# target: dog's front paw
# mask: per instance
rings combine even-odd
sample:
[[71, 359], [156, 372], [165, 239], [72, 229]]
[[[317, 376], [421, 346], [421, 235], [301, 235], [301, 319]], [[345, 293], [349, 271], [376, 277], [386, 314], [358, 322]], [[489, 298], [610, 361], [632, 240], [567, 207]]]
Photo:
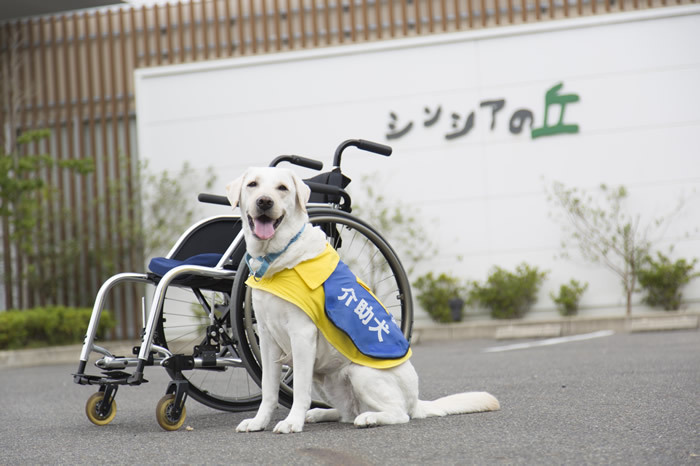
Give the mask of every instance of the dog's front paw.
[[290, 433], [295, 433], [302, 432], [304, 423], [303, 420], [300, 422], [296, 421], [292, 421], [288, 419], [286, 419], [279, 422], [275, 427], [273, 431], [275, 433], [285, 434]]
[[252, 419], [247, 419], [243, 421], [237, 426], [236, 431], [239, 432], [254, 432], [261, 431], [265, 429], [267, 423], [263, 423], [256, 418], [250, 418]]

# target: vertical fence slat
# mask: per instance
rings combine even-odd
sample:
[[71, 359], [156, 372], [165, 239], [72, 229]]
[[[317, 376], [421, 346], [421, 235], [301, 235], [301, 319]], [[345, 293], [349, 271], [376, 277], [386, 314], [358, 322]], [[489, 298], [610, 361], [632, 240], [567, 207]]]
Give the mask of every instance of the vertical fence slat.
[[[24, 95], [28, 92], [25, 83], [25, 77], [23, 59], [21, 51], [22, 48], [23, 36], [20, 23], [16, 23], [7, 25], [9, 33], [8, 40], [8, 54], [11, 62], [10, 77], [11, 87], [10, 91], [7, 95], [8, 99], [6, 104], [12, 107], [16, 107], [17, 115], [13, 119], [9, 128], [11, 141], [15, 141], [18, 130], [25, 127], [26, 123], [26, 117]], [[24, 274], [24, 256], [18, 249], [16, 252], [16, 274], [19, 278], [17, 288], [20, 308], [24, 308], [28, 301], [28, 296], [29, 290], [21, 278]], [[15, 145], [10, 152], [17, 152], [17, 156], [23, 156], [22, 151]], [[14, 109], [10, 110], [14, 113]]]
[[295, 42], [293, 22], [293, 12], [291, 0], [286, 0], [286, 12], [287, 34], [287, 38], [288, 46], [291, 50], [295, 48]]
[[[248, 12], [250, 31], [250, 40], [252, 47], [252, 53], [255, 54], [257, 53], [257, 29], [256, 24], [257, 20], [255, 8], [255, 0], [249, 0], [248, 7], [249, 5], [249, 14]], [[291, 11], [289, 15], [291, 18]]]
[[455, 26], [457, 30], [461, 29], [461, 17], [460, 0], [454, 0], [454, 8], [455, 22]]
[[427, 7], [428, 13], [427, 11], [428, 19], [428, 29], [430, 33], [434, 33], [434, 14], [433, 1], [429, 0], [425, 3], [427, 3]]
[[[56, 16], [52, 16], [50, 20], [50, 30], [52, 38], [51, 43], [51, 62], [55, 73], [53, 81], [53, 127], [55, 132], [54, 139], [56, 141], [55, 158], [58, 161], [62, 161], [64, 157], [63, 142], [63, 132], [61, 127], [60, 90], [60, 85], [61, 77], [57, 70], [58, 58], [59, 54], [57, 40], [57, 21]], [[63, 177], [60, 173], [56, 176], [57, 182], [58, 193], [56, 202], [58, 206], [58, 218], [63, 218], [63, 210], [65, 207], [65, 189]], [[68, 270], [66, 261], [60, 261], [60, 276], [57, 276], [60, 282], [60, 299], [65, 300], [69, 293], [67, 280]], [[58, 227], [58, 245], [64, 245], [68, 236], [66, 222], [59, 222]]]
[[196, 21], [195, 6], [194, 2], [190, 1], [189, 4], [190, 28], [191, 61], [196, 61], [198, 54], [198, 45], [196, 30]]
[[177, 4], [177, 34], [179, 53], [179, 60], [181, 63], [185, 62], [185, 58], [184, 27], [185, 23], [184, 18], [182, 1], [180, 0]]
[[220, 24], [219, 5], [219, 0], [213, 0], [213, 18], [214, 30], [216, 57], [219, 58], [222, 56], [221, 49], [221, 34], [220, 30], [221, 22]]
[[[121, 69], [122, 73], [121, 78], [122, 87], [121, 110], [124, 140], [127, 173], [125, 177], [126, 187], [126, 205], [128, 225], [127, 235], [130, 240], [128, 246], [128, 262], [130, 270], [140, 270], [139, 255], [133, 244], [136, 233], [136, 220], [134, 190], [134, 179], [136, 178], [134, 156], [131, 151], [132, 145], [130, 122], [130, 98], [132, 86], [130, 77], [134, 68], [134, 60], [129, 60], [126, 30], [126, 11], [121, 9], [119, 19], [121, 33], [120, 35]], [[125, 308], [134, 310], [139, 309], [138, 286], [132, 285], [130, 305]], [[130, 333], [132, 337], [139, 335], [140, 327], [139, 320], [134, 316], [132, 311]], [[181, 26], [183, 21], [180, 21], [179, 34], [181, 42], [183, 37]], [[135, 28], [133, 23], [131, 29], [133, 35]]]
[[306, 21], [306, 17], [304, 0], [298, 0], [299, 7], [298, 8], [298, 15], [301, 45], [302, 49], [307, 47]]
[[276, 51], [280, 51], [282, 48], [282, 35], [280, 19], [280, 13], [278, 0], [272, 0], [273, 2], [274, 27], [275, 33], [275, 45]]
[[350, 21], [350, 39], [352, 43], [356, 42], [356, 19], [355, 4], [355, 0], [348, 0], [349, 9], [348, 13]]
[[[84, 116], [83, 99], [83, 79], [82, 64], [86, 62], [81, 59], [81, 46], [82, 42], [79, 35], [81, 21], [79, 16], [76, 12], [73, 16], [73, 46], [74, 60], [72, 72], [76, 86], [76, 113], [77, 131], [76, 158], [85, 160], [85, 133], [83, 120]], [[87, 178], [84, 174], [80, 179], [81, 204], [80, 213], [81, 222], [82, 268], [81, 281], [84, 285], [83, 290], [88, 290], [89, 295], [97, 284], [93, 273], [89, 273], [91, 269], [88, 253], [90, 246], [89, 215], [89, 203], [91, 199], [88, 192]], [[82, 291], [82, 295], [88, 298], [86, 291]], [[79, 295], [80, 301], [84, 300]]]
[[[28, 39], [29, 43], [27, 53], [29, 56], [29, 73], [32, 84], [31, 89], [31, 124], [30, 128], [35, 130], [41, 128], [39, 110], [39, 98], [40, 92], [39, 83], [43, 82], [40, 65], [38, 50], [35, 45], [35, 23], [31, 19], [28, 23], [29, 27], [28, 32]], [[44, 215], [41, 214], [43, 201], [40, 194], [37, 198], [39, 205], [39, 214], [37, 220], [37, 228], [40, 232], [44, 225]], [[46, 302], [45, 294], [40, 290], [35, 290], [34, 294], [35, 298], [30, 305], [34, 305], [35, 302], [43, 306]], [[39, 266], [36, 271], [39, 282], [42, 283], [46, 276], [44, 266]], [[41, 143], [36, 141], [33, 145], [33, 152], [36, 154], [41, 153]], [[41, 244], [35, 244], [34, 250], [41, 258]], [[35, 176], [39, 177], [43, 176], [38, 172]]]
[[419, 36], [422, 32], [422, 26], [421, 15], [420, 0], [414, 0], [414, 15], [415, 31]]
[[[116, 66], [108, 66], [109, 70], [108, 93], [110, 101], [111, 139], [112, 143], [111, 150], [112, 172], [111, 177], [104, 180], [108, 191], [106, 196], [112, 196], [112, 190], [109, 186], [111, 180], [117, 188], [114, 194], [114, 223], [115, 227], [114, 232], [116, 250], [115, 271], [127, 270], [125, 262], [124, 238], [121, 228], [121, 222], [123, 209], [121, 191], [122, 170], [120, 156], [118, 121], [117, 82]], [[116, 63], [115, 41], [112, 10], [107, 10], [105, 19], [107, 24], [107, 36], [108, 64]], [[126, 287], [122, 286], [118, 289], [120, 319], [119, 320], [121, 336], [123, 337], [128, 334], [127, 317], [125, 313], [127, 308]], [[167, 8], [165, 12], [166, 23], [170, 21]], [[168, 59], [171, 60], [171, 53], [167, 53]]]
[[261, 16], [263, 39], [263, 49], [266, 53], [270, 51], [269, 29], [268, 20], [267, 4], [266, 0], [260, 0], [261, 10]]
[[405, 0], [400, 0], [401, 12], [402, 33], [405, 37], [406, 36], [408, 35], [408, 16], [407, 5]]
[[317, 4], [317, 0], [311, 0], [311, 4], [312, 34], [314, 48], [319, 46], [319, 36], [318, 17]]
[[[330, 45], [332, 42], [330, 8], [329, 0], [323, 0], [324, 4], [324, 23], [325, 31], [326, 45]], [[279, 0], [275, 0], [276, 3]]]
[[473, 21], [474, 12], [473, 7], [472, 0], [467, 0], [467, 7], [468, 21], [468, 25], [469, 29], [473, 29], [474, 26]]
[[139, 62], [138, 55], [138, 36], [136, 16], [136, 8], [129, 8], [131, 29], [130, 40], [132, 52], [132, 70], [138, 67]]
[[[73, 99], [71, 81], [74, 81], [69, 65], [69, 40], [67, 22], [67, 18], [64, 14], [61, 18], [62, 52], [62, 65], [61, 69], [63, 76], [63, 93], [65, 104], [65, 128], [67, 143], [67, 149], [66, 160], [71, 160], [75, 159], [75, 150], [73, 112]], [[78, 267], [78, 262], [73, 262], [69, 278], [73, 285], [73, 289], [70, 294], [73, 298], [65, 302], [76, 304], [76, 300], [80, 292], [80, 276], [82, 267]], [[72, 173], [68, 178], [69, 182], [69, 205], [65, 207], [72, 212], [72, 207], [77, 204], [77, 198], [75, 181], [75, 177]], [[79, 238], [80, 236], [77, 231], [77, 227], [72, 217], [68, 229], [71, 238]]]
[[206, 8], [206, 4], [204, 1], [200, 1], [200, 27], [202, 40], [202, 44], [204, 49], [204, 59], [207, 60], [210, 58], [209, 42], [208, 25], [208, 20]]
[[227, 56], [232, 56], [233, 54], [232, 22], [231, 9], [230, 2], [233, 0], [224, 0], [225, 10], [225, 20], [224, 25], [226, 32], [226, 44]]
[[367, 0], [361, 0], [361, 15], [363, 24], [362, 27], [363, 33], [363, 37], [365, 41], [369, 40], [370, 27]]
[[162, 53], [163, 49], [162, 40], [161, 28], [160, 13], [160, 6], [157, 4], [153, 4], [154, 26], [155, 43], [155, 47], [156, 61], [157, 65], [163, 65], [162, 58], [163, 54]]
[[[14, 309], [14, 276], [12, 272], [12, 245], [10, 241], [10, 226], [4, 216], [2, 221], [3, 255], [3, 274], [5, 298], [5, 309]], [[10, 36], [9, 31], [9, 23], [0, 28], [0, 44], [9, 47]], [[5, 125], [9, 123], [4, 111], [0, 112], [0, 122], [2, 125], [0, 129], [4, 134]], [[10, 90], [7, 89], [8, 83], [3, 75], [0, 84], [0, 91], [3, 95]], [[0, 61], [0, 71], [4, 73], [8, 72], [10, 64], [3, 61]], [[9, 54], [1, 54], [0, 59], [9, 61]], [[4, 136], [1, 139], [4, 145], [7, 146]], [[7, 147], [2, 147], [4, 153]]]
[[342, 44], [344, 42], [343, 11], [342, 0], [335, 0], [336, 10], [336, 15], [338, 27], [338, 42]]
[[[23, 80], [27, 94], [25, 97], [25, 110], [23, 113], [21, 132], [37, 129], [36, 122], [36, 99], [37, 93], [35, 87], [35, 74], [34, 57], [33, 53], [34, 47], [33, 24], [30, 19], [25, 25], [26, 33], [22, 35], [26, 38], [26, 44], [21, 51], [24, 61], [23, 70], [24, 76]], [[27, 306], [31, 308], [36, 306], [38, 300], [39, 290], [35, 288], [29, 287], [27, 291]], [[27, 146], [27, 150], [33, 154], [37, 153], [38, 144], [34, 143], [31, 146]], [[39, 245], [35, 244], [32, 247], [32, 253], [39, 257]], [[33, 173], [31, 177], [38, 178], [41, 176], [39, 173]], [[0, 120], [0, 128], [3, 127], [1, 118]], [[38, 268], [36, 268], [34, 273], [38, 273]]]
[[[98, 199], [99, 199], [98, 167], [97, 143], [95, 134], [96, 130], [96, 123], [94, 91], [94, 63], [93, 42], [91, 35], [90, 18], [88, 14], [83, 14], [84, 33], [86, 38], [85, 48], [87, 111], [87, 119], [89, 139], [89, 157], [93, 159], [95, 163], [94, 172], [88, 176], [92, 182], [90, 185], [90, 197], [92, 200], [91, 219], [93, 246], [95, 250], [100, 251], [104, 242], [103, 237], [100, 233], [99, 218], [100, 220]], [[102, 277], [104, 268], [102, 261], [98, 260], [94, 267], [96, 277]]]
[[243, 0], [237, 0], [238, 17], [237, 26], [238, 24], [239, 44], [239, 48], [241, 55], [246, 53], [245, 39], [244, 22], [244, 15]]
[[172, 32], [172, 19], [171, 15], [172, 11], [172, 3], [166, 3], [164, 8], [165, 24], [164, 28], [166, 36], [166, 49], [162, 53], [167, 59], [167, 64], [171, 64], [175, 62], [175, 53], [176, 47], [174, 46], [174, 42], [175, 38]]
[[[105, 61], [105, 50], [109, 47], [105, 47], [101, 16], [97, 14], [95, 18], [97, 37], [97, 71], [96, 75], [98, 84], [99, 94], [96, 96], [99, 104], [99, 131], [101, 142], [101, 154], [95, 154], [96, 158], [100, 156], [102, 172], [101, 186], [99, 182], [99, 173], [97, 177], [98, 181], [98, 191], [104, 199], [104, 216], [100, 211], [97, 220], [103, 231], [107, 246], [101, 254], [109, 254], [108, 260], [112, 263], [117, 264], [116, 253], [113, 249], [112, 235], [114, 231], [112, 219], [113, 201], [109, 187], [110, 173], [110, 164], [107, 117], [107, 104], [106, 100], [107, 90], [107, 73], [105, 69], [109, 63]], [[118, 308], [114, 294], [110, 300], [113, 309]], [[118, 319], [120, 313], [115, 312]], [[157, 62], [160, 63], [160, 57]]]
[[146, 6], [142, 5], [141, 9], [142, 25], [142, 35], [143, 51], [144, 61], [146, 66], [151, 66], [150, 39], [149, 25], [148, 14]]

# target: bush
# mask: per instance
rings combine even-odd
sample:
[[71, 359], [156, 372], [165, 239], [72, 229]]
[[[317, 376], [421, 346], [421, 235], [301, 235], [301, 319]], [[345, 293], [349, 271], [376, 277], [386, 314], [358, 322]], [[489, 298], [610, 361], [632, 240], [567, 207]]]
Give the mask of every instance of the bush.
[[670, 259], [659, 252], [657, 262], [650, 256], [645, 257], [642, 267], [638, 271], [638, 281], [646, 295], [642, 301], [653, 307], [662, 307], [666, 310], [675, 310], [679, 309], [682, 297], [681, 288], [693, 278], [699, 275], [691, 273], [697, 262], [697, 258], [688, 263], [685, 259], [680, 259], [673, 263]]
[[523, 263], [517, 267], [515, 273], [503, 269], [499, 267], [495, 267], [483, 286], [475, 282], [469, 293], [468, 303], [482, 305], [490, 310], [492, 318], [503, 319], [521, 318], [536, 301], [538, 291], [547, 273]]
[[413, 285], [419, 292], [417, 295], [417, 299], [422, 308], [426, 310], [433, 320], [443, 323], [448, 323], [453, 321], [449, 304], [451, 299], [460, 297], [464, 292], [464, 286], [460, 284], [458, 279], [443, 273], [436, 277], [430, 272], [416, 279]]
[[559, 312], [562, 316], [571, 316], [577, 313], [581, 296], [588, 287], [588, 283], [584, 283], [582, 287], [579, 282], [572, 279], [567, 286], [567, 284], [560, 285], [559, 294], [550, 293], [550, 296], [556, 305]]
[[[90, 308], [49, 307], [24, 310], [11, 310], [0, 313], [0, 349], [16, 349], [82, 343], [92, 312]], [[103, 337], [106, 332], [115, 326], [115, 321], [109, 312], [105, 311], [101, 317], [98, 329], [98, 336]]]

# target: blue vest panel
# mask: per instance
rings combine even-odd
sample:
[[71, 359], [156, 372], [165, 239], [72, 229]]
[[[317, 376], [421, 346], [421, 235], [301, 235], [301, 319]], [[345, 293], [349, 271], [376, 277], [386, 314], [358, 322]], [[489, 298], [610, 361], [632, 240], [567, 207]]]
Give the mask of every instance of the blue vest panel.
[[361, 353], [374, 358], [391, 359], [403, 358], [408, 352], [409, 344], [391, 315], [373, 294], [361, 284], [357, 278], [341, 260], [334, 271], [324, 283], [325, 301], [325, 312], [330, 321], [350, 338]]

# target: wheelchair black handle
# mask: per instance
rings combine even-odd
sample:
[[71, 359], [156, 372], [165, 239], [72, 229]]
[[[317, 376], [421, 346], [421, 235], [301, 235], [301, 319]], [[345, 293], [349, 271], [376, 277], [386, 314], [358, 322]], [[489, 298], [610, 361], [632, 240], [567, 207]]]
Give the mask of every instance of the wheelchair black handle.
[[206, 193], [200, 193], [198, 196], [198, 200], [199, 202], [222, 205], [230, 206], [230, 202], [226, 196], [217, 195]]
[[340, 144], [336, 149], [334, 156], [333, 163], [333, 167], [340, 167], [342, 152], [348, 147], [354, 146], [362, 150], [371, 152], [385, 156], [390, 156], [392, 152], [392, 148], [389, 146], [371, 141], [360, 139], [348, 139]]
[[342, 197], [343, 201], [342, 206], [343, 210], [349, 209], [351, 204], [351, 199], [349, 194], [343, 189], [334, 185], [330, 185], [308, 181], [304, 181], [311, 190], [312, 191], [317, 193], [338, 196]]
[[277, 166], [280, 162], [289, 162], [296, 165], [315, 170], [321, 170], [323, 167], [323, 163], [319, 161], [304, 157], [296, 155], [280, 155], [271, 162], [269, 166], [273, 167]]
[[362, 150], [372, 152], [381, 155], [386, 156], [390, 156], [392, 153], [392, 147], [382, 144], [367, 140], [359, 139], [358, 142], [357, 147]]

